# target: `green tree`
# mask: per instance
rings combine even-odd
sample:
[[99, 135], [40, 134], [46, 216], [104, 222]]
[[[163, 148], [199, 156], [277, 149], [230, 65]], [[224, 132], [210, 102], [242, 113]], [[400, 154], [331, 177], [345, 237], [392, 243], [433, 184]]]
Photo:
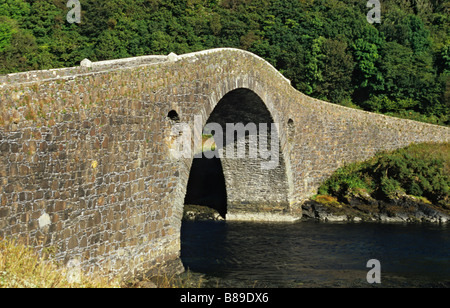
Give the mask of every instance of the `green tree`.
[[353, 103], [368, 109], [416, 119], [426, 118], [439, 123], [448, 122], [450, 87], [449, 74], [450, 16], [447, 12], [447, 2], [443, 0], [384, 0], [382, 6], [382, 23], [370, 25], [366, 19], [367, 9], [365, 1], [347, 0], [221, 0], [82, 0], [81, 24], [67, 24], [67, 0], [0, 0], [0, 51], [1, 71], [5, 72], [77, 65], [83, 58], [102, 60], [149, 54], [183, 53], [217, 47], [235, 47], [252, 51], [267, 60], [288, 78], [297, 89], [314, 97], [340, 103]]
[[23, 0], [2, 0], [0, 6], [0, 16], [4, 16], [17, 21], [21, 25], [25, 18], [29, 17], [30, 13], [30, 4]]
[[414, 15], [410, 15], [405, 21], [407, 29], [407, 37], [408, 41], [407, 41], [411, 48], [415, 53], [418, 53], [427, 51], [430, 45], [430, 37], [429, 39], [430, 32], [426, 29], [422, 20], [418, 17]]
[[11, 45], [11, 40], [13, 36], [13, 31], [11, 23], [5, 22], [1, 22], [0, 20], [0, 52], [5, 50], [5, 49]]
[[323, 60], [321, 61], [322, 81], [317, 87], [317, 92], [325, 99], [331, 102], [337, 103], [341, 103], [350, 101], [353, 88], [352, 81], [352, 73], [355, 65], [351, 54], [346, 43], [340, 40], [328, 39], [322, 44], [322, 52], [324, 56]]
[[27, 31], [19, 28], [16, 22], [6, 17], [0, 16], [0, 74], [30, 70], [31, 69], [35, 69], [39, 67], [36, 62], [36, 56], [38, 49], [34, 36]]
[[411, 98], [422, 99], [424, 94], [425, 88], [430, 86], [434, 81], [435, 74], [433, 67], [432, 58], [426, 54], [414, 54], [414, 51], [409, 48], [394, 42], [388, 42], [385, 46], [382, 52], [382, 57], [381, 68], [385, 81], [386, 93], [395, 98]]
[[362, 101], [368, 98], [372, 94], [376, 93], [381, 87], [380, 85], [383, 81], [383, 77], [379, 71], [377, 64], [380, 58], [380, 57], [377, 45], [369, 42], [363, 39], [357, 39], [352, 45], [355, 60], [354, 83], [356, 88], [355, 93], [355, 99], [358, 101]]

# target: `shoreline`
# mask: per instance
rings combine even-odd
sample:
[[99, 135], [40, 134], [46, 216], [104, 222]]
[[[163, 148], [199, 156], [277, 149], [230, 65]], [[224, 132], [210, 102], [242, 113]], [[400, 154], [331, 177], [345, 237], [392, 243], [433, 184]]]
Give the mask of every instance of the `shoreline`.
[[441, 208], [423, 199], [407, 195], [403, 195], [394, 199], [388, 200], [377, 200], [370, 198], [359, 196], [350, 198], [345, 202], [338, 202], [336, 199], [330, 198], [326, 201], [308, 200], [302, 206], [302, 219], [312, 219], [325, 222], [370, 222], [403, 223], [418, 223], [423, 222], [441, 224], [450, 223], [450, 211]]
[[[450, 222], [450, 210], [445, 210], [422, 199], [412, 196], [404, 195], [395, 199], [389, 200], [377, 200], [359, 196], [348, 199], [348, 202], [339, 202], [334, 198], [329, 197], [328, 201], [308, 199], [302, 206], [302, 217], [296, 221], [316, 220], [322, 222], [372, 222], [395, 223], [418, 223], [422, 222], [440, 224], [445, 224]], [[185, 205], [183, 216], [183, 221], [200, 221], [204, 220], [215, 221], [228, 221], [223, 217], [215, 210], [206, 206], [190, 205]]]

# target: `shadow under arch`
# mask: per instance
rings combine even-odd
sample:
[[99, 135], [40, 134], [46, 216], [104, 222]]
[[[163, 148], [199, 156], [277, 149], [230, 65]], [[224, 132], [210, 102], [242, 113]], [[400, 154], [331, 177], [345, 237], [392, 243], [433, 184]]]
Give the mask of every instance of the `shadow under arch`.
[[184, 202], [185, 205], [196, 205], [207, 206], [215, 210], [224, 218], [226, 217], [227, 205], [227, 198], [225, 181], [222, 167], [219, 157], [206, 158], [203, 154], [201, 158], [194, 158], [191, 168]]
[[[213, 137], [216, 148], [213, 152], [221, 157], [208, 158], [212, 152], [204, 152], [201, 157], [193, 159], [188, 181], [184, 204], [190, 204], [205, 205], [215, 209], [225, 218], [231, 220], [267, 220], [268, 216], [289, 214], [288, 183], [284, 158], [281, 152], [278, 130], [271, 114], [263, 100], [252, 90], [245, 88], [238, 88], [227, 93], [221, 98], [207, 120], [204, 128], [210, 127], [212, 123], [221, 128], [222, 133], [215, 131], [203, 131], [204, 135]], [[245, 156], [238, 156], [239, 148], [245, 149]], [[269, 163], [273, 163], [271, 168], [265, 168]], [[251, 147], [256, 150], [251, 154]], [[265, 140], [265, 144], [260, 142]]]

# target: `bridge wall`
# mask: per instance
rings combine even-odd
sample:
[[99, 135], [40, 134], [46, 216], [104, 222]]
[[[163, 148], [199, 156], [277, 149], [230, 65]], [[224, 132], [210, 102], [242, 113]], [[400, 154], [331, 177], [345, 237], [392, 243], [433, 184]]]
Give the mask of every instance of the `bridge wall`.
[[[77, 258], [85, 270], [111, 276], [131, 276], [153, 268], [167, 266], [174, 271], [183, 270], [179, 261], [181, 216], [192, 157], [175, 159], [170, 151], [174, 141], [172, 130], [175, 123], [166, 116], [175, 109], [182, 123], [188, 123], [194, 130], [195, 116], [202, 115], [203, 126], [217, 104], [230, 91], [242, 88], [249, 89], [260, 98], [279, 127], [280, 151], [286, 179], [285, 207], [278, 217], [287, 220], [301, 216], [301, 202], [313, 194], [324, 179], [345, 163], [366, 159], [381, 150], [391, 150], [416, 142], [450, 142], [450, 129], [351, 109], [313, 99], [293, 89], [285, 78], [264, 60], [244, 51], [229, 49], [219, 49], [175, 57], [146, 57], [95, 64], [91, 67], [80, 67], [0, 76], [0, 237], [14, 236], [39, 249], [52, 248], [55, 259], [66, 262]], [[235, 189], [228, 176], [227, 192]], [[261, 216], [272, 219], [270, 209]], [[251, 215], [252, 207], [243, 210]], [[258, 207], [257, 214], [265, 210]]]

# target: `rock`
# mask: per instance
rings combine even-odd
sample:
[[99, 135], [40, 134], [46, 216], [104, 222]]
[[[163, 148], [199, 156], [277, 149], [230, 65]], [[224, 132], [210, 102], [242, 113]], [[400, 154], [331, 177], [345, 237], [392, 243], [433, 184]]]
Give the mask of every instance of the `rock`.
[[314, 207], [313, 208], [312, 201], [306, 201], [302, 206], [302, 215], [304, 218], [308, 218], [313, 219], [317, 218]]
[[343, 214], [333, 213], [330, 208], [320, 203], [313, 201], [308, 201], [302, 205], [303, 216], [304, 218], [315, 219], [322, 221], [334, 222], [341, 221], [347, 221], [348, 219], [347, 215]]
[[385, 214], [381, 214], [378, 216], [378, 220], [382, 221], [383, 222], [403, 222], [403, 220], [401, 218], [397, 217], [391, 217]]
[[322, 220], [324, 220], [328, 222], [336, 222], [347, 221], [348, 219], [346, 215], [333, 215], [328, 214], [323, 217]]
[[51, 219], [50, 217], [47, 213], [43, 213], [39, 218], [38, 220], [39, 226], [39, 228], [47, 231], [48, 229], [48, 227], [51, 223]]
[[215, 210], [206, 206], [194, 205], [185, 205], [184, 208], [183, 216], [183, 220], [207, 220], [220, 221], [225, 219]]
[[331, 206], [312, 200], [308, 200], [302, 205], [303, 219], [315, 219], [321, 221], [328, 221], [332, 222], [339, 221], [371, 221], [394, 222], [419, 222], [446, 223], [450, 221], [450, 213], [445, 212], [445, 208], [442, 209], [432, 204], [425, 199], [406, 195], [399, 195], [391, 200], [375, 200], [366, 196], [354, 196], [346, 198], [346, 202], [342, 203], [338, 206]]

